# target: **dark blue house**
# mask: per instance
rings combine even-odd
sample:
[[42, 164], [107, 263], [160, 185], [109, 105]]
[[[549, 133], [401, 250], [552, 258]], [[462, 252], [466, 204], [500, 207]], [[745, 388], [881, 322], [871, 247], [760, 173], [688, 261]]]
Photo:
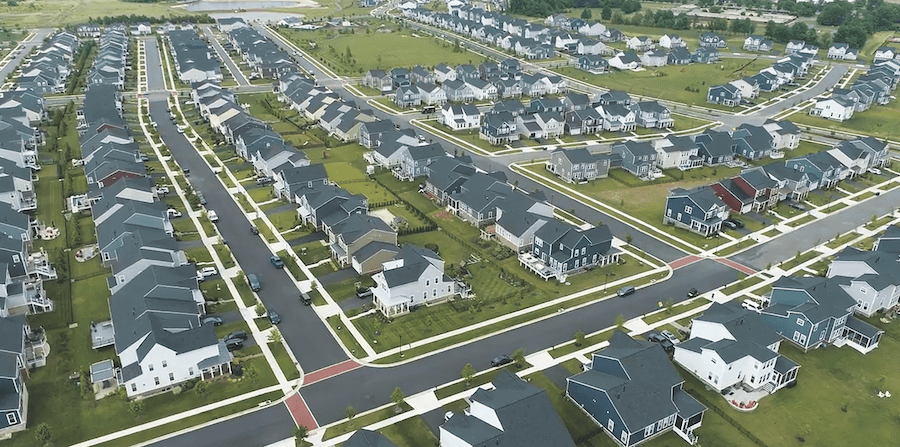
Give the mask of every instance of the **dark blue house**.
[[734, 157], [734, 153], [736, 146], [732, 137], [728, 132], [708, 130], [702, 134], [695, 137], [695, 142], [699, 148], [698, 154], [703, 157], [705, 165], [714, 166], [732, 161]]
[[729, 207], [715, 194], [715, 190], [709, 184], [688, 190], [677, 188], [671, 190], [667, 199], [665, 208], [664, 223], [689, 230], [698, 234], [708, 237], [719, 232], [723, 221], [729, 217]]
[[608, 348], [593, 354], [591, 365], [585, 372], [568, 378], [566, 394], [577, 405], [614, 440], [620, 445], [627, 447], [637, 445], [671, 430], [693, 445], [698, 438], [692, 432], [701, 425], [705, 407], [682, 389], [683, 380], [675, 369], [661, 346], [657, 343], [636, 340], [617, 330], [611, 337]]
[[647, 141], [638, 141], [631, 140], [620, 143], [616, 143], [611, 146], [611, 152], [620, 156], [622, 161], [622, 167], [636, 176], [644, 178], [649, 176], [651, 171], [655, 169], [658, 154], [651, 143]]
[[612, 236], [607, 226], [603, 225], [586, 230], [582, 230], [572, 225], [556, 220], [548, 222], [535, 232], [532, 248], [532, 256], [547, 266], [550, 270], [534, 271], [546, 279], [553, 277], [559, 278], [568, 274], [576, 273], [590, 266], [604, 266], [618, 261], [619, 251], [611, 246]]

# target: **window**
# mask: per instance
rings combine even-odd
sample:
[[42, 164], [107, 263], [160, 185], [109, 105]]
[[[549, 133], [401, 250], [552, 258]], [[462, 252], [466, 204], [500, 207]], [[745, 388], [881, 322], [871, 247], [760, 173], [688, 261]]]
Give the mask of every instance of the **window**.
[[440, 278], [436, 277], [435, 278], [434, 280], [435, 284], [438, 284], [439, 281], [437, 280]]
[[620, 439], [621, 440], [623, 444], [627, 445], [628, 443], [628, 438], [629, 438], [628, 434], [624, 429], [621, 434]]
[[15, 263], [19, 263], [20, 261], [20, 256], [18, 254], [14, 254], [12, 257], [13, 262]]
[[189, 367], [189, 375], [192, 376], [194, 375], [194, 372], [193, 367]]
[[797, 318], [797, 325], [802, 327], [803, 325], [804, 327], [805, 322], [802, 318]]
[[430, 280], [426, 280], [426, 286], [429, 286], [430, 284]]
[[692, 214], [692, 207], [690, 206], [685, 206], [684, 211], [688, 214]]
[[800, 338], [803, 335], [799, 333], [801, 332], [795, 331], [792, 338], [794, 342], [799, 342]]
[[864, 294], [867, 294], [867, 288], [865, 287], [860, 287], [860, 292]]
[[644, 437], [646, 438], [653, 434], [654, 430], [654, 425], [652, 424], [645, 428]]
[[162, 362], [162, 367], [165, 368], [167, 367], [167, 362], [168, 361], [164, 360]]
[[607, 428], [611, 433], [613, 430], [615, 425], [613, 420], [611, 419], [609, 419], [607, 423]]
[[435, 297], [436, 295], [436, 289], [433, 289], [433, 291], [432, 296]]
[[713, 364], [716, 364], [717, 363], [715, 358], [710, 358], [710, 359]]
[[103, 260], [105, 261], [109, 261], [110, 259], [110, 254], [107, 252], [103, 252], [102, 255]]
[[169, 380], [170, 382], [175, 380], [174, 377], [174, 373], [171, 373], [170, 371], [169, 376]]
[[136, 384], [131, 384], [131, 388], [132, 392], [136, 392], [137, 389]]
[[153, 364], [148, 364], [148, 367], [149, 371], [154, 371], [154, 367]]
[[582, 256], [586, 254], [586, 247], [582, 247], [581, 252], [581, 254]]
[[154, 377], [155, 386], [156, 385], [160, 385], [160, 380], [158, 376], [156, 377]]
[[16, 413], [12, 412], [8, 413], [7, 414], [8, 425], [13, 425], [17, 423]]
[[666, 212], [666, 216], [671, 218], [672, 212], [671, 208], [668, 208]]

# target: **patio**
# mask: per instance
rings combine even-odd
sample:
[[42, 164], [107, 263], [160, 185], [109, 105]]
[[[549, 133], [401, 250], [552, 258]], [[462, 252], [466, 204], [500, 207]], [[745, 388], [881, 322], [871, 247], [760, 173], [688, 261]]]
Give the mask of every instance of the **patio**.
[[757, 408], [760, 400], [764, 397], [768, 396], [769, 392], [764, 389], [760, 389], [748, 391], [741, 387], [736, 387], [729, 390], [723, 391], [723, 396], [728, 403], [736, 410], [744, 412], [748, 412]]

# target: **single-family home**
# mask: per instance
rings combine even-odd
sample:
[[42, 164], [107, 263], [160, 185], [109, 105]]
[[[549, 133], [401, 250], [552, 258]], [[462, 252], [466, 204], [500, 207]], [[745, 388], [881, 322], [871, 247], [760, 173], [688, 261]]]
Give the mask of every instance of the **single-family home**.
[[363, 85], [370, 88], [377, 90], [383, 94], [390, 92], [394, 89], [393, 82], [391, 76], [383, 70], [367, 70], [363, 79]]
[[586, 148], [577, 148], [575, 149], [557, 149], [551, 152], [550, 157], [546, 164], [546, 169], [569, 183], [578, 183], [590, 181], [599, 178], [607, 178], [610, 165], [610, 158], [609, 154], [596, 154], [592, 153]]
[[641, 58], [634, 52], [621, 52], [608, 60], [609, 66], [621, 70], [636, 70], [642, 66]]
[[750, 51], [757, 51], [766, 52], [771, 51], [774, 44], [771, 40], [767, 39], [763, 36], [759, 35], [751, 35], [744, 40], [743, 49]]
[[684, 47], [675, 47], [670, 50], [667, 54], [667, 65], [686, 65], [691, 63], [692, 61], [691, 53]]
[[725, 39], [716, 33], [712, 32], [704, 32], [699, 36], [698, 43], [699, 47], [724, 48], [727, 46]]
[[829, 48], [826, 56], [828, 59], [843, 60], [855, 60], [858, 56], [858, 50], [850, 48], [849, 44], [843, 43], [833, 43]]
[[[869, 317], [879, 312], [885, 312], [897, 305], [900, 300], [900, 262], [896, 256], [889, 256], [887, 249], [890, 243], [883, 245], [881, 250], [863, 251], [851, 246], [845, 247], [831, 263], [826, 274], [828, 278], [839, 277], [847, 279], [841, 286], [857, 303], [855, 313]], [[895, 232], [898, 227], [893, 226]]]
[[667, 65], [668, 59], [668, 54], [661, 50], [652, 50], [644, 53], [641, 57], [641, 63], [643, 67], [661, 67]]
[[680, 36], [673, 34], [664, 34], [659, 40], [659, 46], [665, 48], [669, 49], [682, 48], [686, 47], [686, 43], [684, 41]]
[[397, 247], [397, 233], [391, 227], [378, 217], [360, 214], [353, 214], [348, 219], [329, 228], [327, 233], [332, 256], [342, 268], [351, 264], [357, 273], [362, 275], [372, 273], [381, 269], [383, 263], [392, 259], [400, 251]]
[[657, 170], [656, 163], [657, 154], [651, 142], [647, 141], [641, 141], [629, 140], [624, 142], [614, 143], [611, 147], [611, 153], [618, 155], [621, 159], [621, 167], [634, 175], [644, 179], [649, 179], [652, 172]]
[[728, 84], [735, 87], [739, 90], [741, 99], [751, 99], [756, 98], [759, 94], [759, 84], [751, 77], [745, 77], [743, 78], [731, 81]]
[[661, 169], [669, 169], [676, 168], [682, 170], [687, 170], [703, 166], [703, 157], [699, 155], [699, 147], [689, 136], [680, 136], [668, 135], [665, 138], [654, 140], [653, 145], [657, 153], [657, 166]]
[[602, 225], [583, 230], [570, 224], [556, 220], [550, 220], [535, 232], [531, 252], [519, 255], [521, 265], [532, 270], [544, 279], [556, 278], [562, 280], [567, 276], [596, 266], [600, 267], [619, 262], [619, 249], [612, 247], [612, 236], [607, 226]]
[[732, 132], [732, 137], [735, 149], [734, 154], [749, 160], [757, 160], [761, 158], [769, 156], [775, 148], [775, 144], [774, 140], [768, 131], [764, 127], [743, 123], [736, 130]]
[[737, 87], [731, 84], [710, 86], [708, 90], [707, 103], [720, 104], [730, 107], [735, 107], [741, 104], [742, 97], [741, 90]]
[[626, 48], [636, 51], [640, 52], [647, 51], [651, 50], [654, 46], [652, 39], [646, 36], [636, 36], [629, 39], [626, 43]]
[[635, 114], [635, 123], [641, 127], [650, 128], [669, 128], [675, 123], [668, 108], [664, 106], [657, 101], [642, 101], [631, 105], [630, 108]]
[[441, 112], [438, 116], [438, 121], [443, 124], [455, 130], [471, 129], [478, 128], [480, 124], [480, 113], [475, 106], [467, 104], [462, 105], [452, 104], [446, 104], [442, 107]]
[[428, 305], [448, 299], [458, 293], [457, 283], [444, 273], [444, 261], [433, 251], [410, 244], [405, 244], [394, 259], [383, 263], [382, 271], [372, 276], [376, 285], [372, 289], [375, 308], [386, 316], [391, 317], [404, 314], [421, 305]]
[[817, 116], [837, 121], [845, 121], [852, 118], [856, 106], [855, 102], [840, 96], [817, 100], [815, 104], [809, 111], [809, 115], [813, 116]]
[[496, 145], [507, 144], [513, 141], [518, 141], [519, 137], [519, 133], [517, 130], [516, 115], [506, 111], [494, 113], [486, 113], [480, 127], [479, 138], [486, 140], [491, 144]]
[[670, 191], [666, 200], [665, 213], [663, 218], [664, 224], [672, 224], [679, 228], [683, 228], [706, 237], [714, 235], [719, 232], [723, 221], [729, 217], [729, 207], [716, 195], [713, 187], [706, 185], [687, 190], [682, 188], [676, 188]]
[[711, 166], [728, 163], [733, 160], [735, 148], [734, 140], [728, 132], [720, 131], [708, 130], [694, 138], [699, 147], [699, 153], [704, 159], [705, 164]]

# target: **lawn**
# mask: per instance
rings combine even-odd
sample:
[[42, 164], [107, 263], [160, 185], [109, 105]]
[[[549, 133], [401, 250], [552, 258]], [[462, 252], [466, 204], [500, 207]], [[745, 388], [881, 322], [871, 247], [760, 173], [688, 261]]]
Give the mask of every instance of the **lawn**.
[[247, 188], [247, 193], [254, 202], [258, 204], [261, 203], [268, 202], [276, 198], [271, 187], [253, 187], [251, 188]]
[[825, 208], [821, 209], [820, 211], [824, 213], [831, 213], [842, 209], [848, 207], [847, 203], [839, 202]]
[[232, 279], [236, 289], [237, 289], [242, 301], [246, 307], [251, 308], [255, 307], [258, 303], [256, 297], [254, 296], [247, 283], [244, 275], [241, 273], [233, 278]]
[[873, 231], [889, 222], [889, 221], [893, 220], [893, 216], [891, 214], [876, 219], [874, 215], [872, 220], [864, 226], [869, 230]]
[[815, 216], [809, 214], [804, 216], [787, 223], [788, 226], [795, 228], [815, 220]]
[[289, 270], [296, 280], [301, 281], [306, 279], [306, 276], [301, 269], [297, 262], [292, 253], [288, 253], [287, 250], [281, 250], [275, 253], [281, 258], [284, 263], [286, 268]]
[[659, 321], [669, 318], [674, 315], [677, 315], [688, 312], [692, 310], [708, 304], [710, 301], [703, 298], [699, 298], [689, 302], [676, 305], [669, 309], [664, 309], [655, 313], [646, 316], [642, 318], [645, 323], [651, 325]]
[[253, 223], [259, 230], [262, 237], [266, 239], [269, 243], [273, 243], [279, 241], [275, 235], [270, 228], [262, 218], [258, 218], [254, 219]]
[[885, 105], [874, 105], [869, 109], [863, 112], [855, 112], [852, 118], [843, 122], [838, 122], [819, 117], [808, 116], [808, 109], [804, 109], [785, 118], [790, 120], [802, 128], [806, 125], [814, 126], [841, 131], [860, 133], [883, 139], [895, 139], [900, 138], [900, 127], [896, 126], [896, 118], [900, 110], [900, 101], [894, 100]]
[[388, 190], [372, 180], [345, 183], [338, 186], [340, 186], [352, 194], [363, 194], [368, 200], [369, 206], [393, 202], [397, 201], [397, 197], [395, 196]]
[[398, 447], [416, 447], [437, 446], [439, 441], [421, 417], [416, 416], [393, 424], [380, 430], [381, 433], [394, 443]]
[[732, 285], [721, 290], [725, 295], [730, 295], [749, 288], [763, 281], [764, 278], [757, 276], [752, 276], [744, 279]]
[[369, 69], [390, 69], [394, 67], [411, 67], [417, 64], [427, 67], [431, 67], [443, 63], [453, 66], [470, 63], [476, 65], [484, 60], [483, 56], [454, 47], [451, 43], [440, 40], [423, 33], [413, 31], [408, 28], [400, 29], [395, 24], [378, 20], [370, 20], [365, 29], [346, 34], [340, 34], [328, 29], [310, 31], [287, 29], [278, 30], [282, 35], [303, 49], [309, 54], [329, 66], [339, 74], [362, 74]]
[[[356, 357], [360, 357], [366, 355], [366, 351], [362, 347], [354, 336], [349, 331], [344, 328], [338, 315], [335, 315], [327, 317], [327, 321], [331, 327], [338, 336], [341, 342], [347, 349], [350, 353]], [[316, 294], [310, 293], [311, 297], [316, 296], [320, 298], [322, 297], [317, 291], [312, 291]]]
[[821, 254], [816, 251], [812, 250], [805, 253], [796, 255], [789, 260], [780, 264], [779, 267], [785, 270], [789, 270], [798, 266]]
[[[707, 64], [674, 65], [649, 69], [640, 72], [626, 71], [616, 71], [603, 75], [596, 75], [570, 67], [562, 67], [555, 70], [562, 74], [608, 89], [624, 90], [637, 99], [642, 95], [692, 105], [705, 105], [709, 86], [724, 84], [730, 81], [755, 74], [771, 65], [772, 60], [722, 59], [719, 63]], [[677, 108], [672, 110], [677, 113]]]
[[860, 236], [857, 232], [850, 232], [839, 236], [825, 244], [828, 248], [835, 249], [843, 245]]
[[337, 302], [344, 301], [348, 299], [357, 299], [356, 295], [357, 283], [361, 289], [375, 286], [375, 282], [372, 280], [370, 275], [364, 275], [362, 276], [350, 278], [336, 283], [328, 284], [325, 288], [330, 296]]
[[231, 249], [227, 245], [223, 244], [214, 244], [213, 246], [219, 258], [223, 265], [223, 267], [227, 269], [235, 266], [235, 262], [232, 256]]
[[718, 256], [728, 256], [732, 254], [758, 244], [755, 240], [749, 238], [745, 238], [736, 243], [717, 251], [715, 254]]
[[282, 343], [274, 343], [270, 342], [268, 345], [280, 368], [288, 380], [292, 380], [300, 378], [300, 373], [295, 362], [291, 359]]
[[[459, 393], [469, 389], [473, 389], [487, 383], [491, 382], [499, 373], [503, 368], [513, 373], [515, 373], [523, 368], [511, 363], [501, 369], [495, 368], [475, 374], [472, 379], [468, 382], [464, 380], [460, 380], [452, 384], [439, 388], [434, 391], [435, 396], [440, 400]], [[460, 373], [462, 369], [465, 365], [460, 365]]]
[[327, 440], [350, 432], [366, 426], [389, 418], [397, 414], [411, 410], [413, 408], [408, 404], [404, 402], [398, 408], [393, 405], [358, 416], [353, 417], [345, 421], [327, 428], [322, 439]]
[[340, 185], [348, 184], [355, 181], [361, 181], [365, 180], [366, 176], [364, 171], [350, 164], [351, 162], [335, 160], [325, 164], [326, 172], [331, 180]]
[[301, 222], [296, 211], [292, 210], [288, 210], [282, 212], [270, 214], [266, 213], [268, 218], [279, 232], [285, 232], [301, 224]]

